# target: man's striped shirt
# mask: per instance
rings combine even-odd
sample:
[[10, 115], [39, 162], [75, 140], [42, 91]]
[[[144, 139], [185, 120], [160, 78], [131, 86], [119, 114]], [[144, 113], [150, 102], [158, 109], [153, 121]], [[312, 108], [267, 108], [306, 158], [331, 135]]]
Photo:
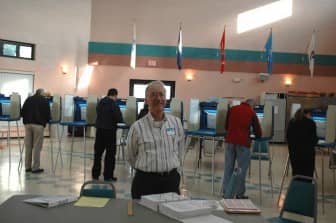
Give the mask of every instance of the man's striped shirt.
[[167, 114], [165, 114], [164, 120], [160, 123], [155, 122], [151, 114], [149, 112], [145, 117], [135, 122], [130, 128], [127, 139], [127, 145], [128, 159], [131, 165], [136, 169], [146, 172], [167, 172], [175, 168], [180, 168], [182, 164], [182, 160], [184, 153], [184, 131], [180, 119], [174, 116]]

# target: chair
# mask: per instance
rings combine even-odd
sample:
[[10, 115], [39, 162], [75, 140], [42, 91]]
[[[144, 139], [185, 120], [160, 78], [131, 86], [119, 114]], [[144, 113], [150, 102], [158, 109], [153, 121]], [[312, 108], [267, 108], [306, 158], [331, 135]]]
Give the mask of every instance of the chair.
[[236, 193], [236, 189], [239, 175], [241, 174], [241, 170], [240, 168], [236, 168], [232, 174], [227, 188], [225, 188], [225, 191], [223, 197], [225, 199], [233, 199], [235, 197]]
[[111, 198], [115, 199], [116, 197], [116, 191], [115, 187], [112, 182], [100, 181], [87, 181], [81, 186], [80, 195], [81, 196], [98, 197], [107, 198]]
[[314, 178], [299, 175], [295, 175], [292, 179], [289, 185], [283, 207], [282, 208], [279, 217], [273, 217], [275, 218], [266, 219], [270, 222], [293, 223], [299, 223], [299, 221], [289, 219], [283, 217], [284, 212], [288, 212], [305, 216], [313, 218], [315, 223], [317, 222], [317, 184]]

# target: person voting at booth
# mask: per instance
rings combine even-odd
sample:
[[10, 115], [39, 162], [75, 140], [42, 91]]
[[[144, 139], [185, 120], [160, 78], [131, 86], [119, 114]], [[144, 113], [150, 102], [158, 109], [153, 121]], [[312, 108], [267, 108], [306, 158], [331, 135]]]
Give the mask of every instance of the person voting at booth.
[[311, 111], [308, 109], [299, 108], [296, 112], [293, 118], [289, 122], [286, 135], [288, 144], [289, 155], [290, 161], [292, 168], [292, 172], [293, 176], [298, 175], [302, 175], [312, 177], [314, 172], [315, 166], [315, 145], [317, 144], [318, 140], [316, 128], [316, 123], [312, 120], [311, 115]]
[[103, 175], [105, 181], [117, 181], [117, 177], [114, 176], [115, 163], [116, 147], [116, 143], [117, 123], [121, 123], [123, 120], [121, 111], [117, 103], [117, 99], [118, 93], [117, 89], [112, 88], [108, 90], [107, 96], [100, 100], [98, 104], [96, 109], [97, 113], [96, 126], [96, 136], [94, 146], [94, 163], [92, 169], [92, 177], [94, 180], [98, 180], [101, 173], [101, 162], [102, 154], [105, 152], [104, 170]]
[[39, 173], [43, 172], [45, 170], [40, 167], [40, 153], [42, 148], [44, 136], [44, 128], [51, 118], [50, 107], [48, 101], [44, 98], [44, 89], [37, 89], [35, 94], [27, 98], [22, 107], [21, 114], [23, 118], [23, 122], [25, 129], [25, 135], [24, 139], [25, 147], [25, 168], [26, 172]]
[[238, 178], [238, 181], [236, 191], [236, 198], [241, 199], [245, 199], [249, 198], [245, 194], [246, 187], [245, 186], [245, 180], [248, 167], [250, 162], [251, 152], [250, 145], [251, 147], [250, 130], [252, 126], [254, 134], [257, 138], [261, 137], [262, 133], [261, 127], [258, 119], [253, 107], [255, 103], [253, 99], [248, 99], [239, 105], [233, 106], [229, 111], [227, 117], [226, 127], [226, 131], [225, 143], [226, 141], [224, 168], [224, 175], [223, 186], [224, 190], [229, 187], [229, 183], [235, 167], [235, 163], [237, 160], [237, 166], [241, 169], [241, 173]]

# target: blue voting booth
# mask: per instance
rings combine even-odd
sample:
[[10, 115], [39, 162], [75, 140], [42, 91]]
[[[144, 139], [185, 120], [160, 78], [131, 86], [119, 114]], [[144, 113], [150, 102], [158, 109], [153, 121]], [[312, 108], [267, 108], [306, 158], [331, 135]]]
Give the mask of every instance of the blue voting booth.
[[61, 140], [59, 132], [59, 124], [61, 120], [61, 96], [56, 94], [52, 96], [47, 96], [45, 97], [48, 102], [50, 107], [51, 117], [48, 124], [49, 132], [49, 139], [51, 151], [50, 153], [51, 155], [51, 170], [54, 174], [55, 173], [54, 160], [53, 153], [54, 155], [54, 143], [53, 132], [55, 132], [57, 143], [58, 141], [58, 146], [57, 159], [60, 155], [62, 164], [63, 162], [62, 157], [60, 153]]
[[[227, 113], [229, 108], [229, 104], [227, 99], [219, 99], [218, 102], [201, 102], [197, 99], [191, 99], [190, 104], [188, 125], [188, 129], [185, 133], [187, 138], [196, 138], [200, 142], [204, 140], [211, 140], [212, 144], [211, 148], [212, 166], [211, 175], [212, 173], [212, 193], [214, 193], [214, 173], [215, 151], [215, 142], [224, 140], [225, 132], [225, 126]], [[199, 143], [199, 149], [198, 156], [196, 159], [197, 165], [195, 165], [195, 169], [200, 166], [202, 155], [202, 148], [201, 143]]]
[[327, 117], [327, 113], [325, 109], [313, 109], [312, 108], [311, 113], [312, 118], [316, 124], [317, 135], [319, 139], [323, 139], [324, 141], [326, 134], [326, 129]]
[[[96, 112], [96, 108], [98, 100], [98, 98], [92, 96], [87, 98], [69, 95], [64, 95], [64, 102], [62, 108], [62, 112], [60, 124], [62, 127], [61, 140], [63, 137], [64, 131], [64, 127], [68, 127], [70, 130], [72, 138], [71, 142], [70, 161], [70, 169], [72, 165], [73, 149], [75, 131], [78, 131], [77, 136], [83, 136], [83, 143], [84, 153], [83, 157], [84, 163], [83, 162], [84, 174], [84, 180], [85, 182], [86, 174], [85, 168], [86, 166], [86, 128], [90, 127], [95, 125]], [[62, 154], [60, 146], [59, 151], [55, 164], [55, 169], [56, 169], [58, 158]]]
[[[9, 153], [9, 165], [11, 165], [11, 142], [10, 144], [11, 136], [10, 138], [11, 130], [11, 122], [15, 122], [16, 126], [16, 132], [20, 153], [21, 155], [22, 153], [23, 148], [21, 145], [19, 130], [18, 123], [20, 121], [21, 115], [20, 117], [21, 105], [21, 99], [20, 95], [16, 93], [12, 93], [9, 97], [4, 96], [6, 95], [0, 94], [0, 122], [7, 122], [7, 145]], [[19, 170], [21, 167], [22, 155], [20, 158], [19, 167], [18, 166]]]

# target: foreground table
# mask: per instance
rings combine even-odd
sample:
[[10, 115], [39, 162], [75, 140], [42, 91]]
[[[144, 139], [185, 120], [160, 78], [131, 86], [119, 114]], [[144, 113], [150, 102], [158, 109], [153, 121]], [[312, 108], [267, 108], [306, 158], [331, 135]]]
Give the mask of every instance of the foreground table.
[[[72, 205], [74, 204], [69, 204], [57, 207], [49, 208], [45, 208], [24, 203], [23, 200], [37, 196], [27, 195], [15, 195], [0, 205], [0, 223], [32, 222], [37, 223], [47, 223], [69, 222], [92, 223], [98, 222], [101, 223], [119, 222], [124, 223], [146, 223], [150, 222], [161, 223], [175, 223], [179, 222], [153, 211], [134, 202], [133, 209], [134, 216], [127, 216], [127, 206], [128, 200], [122, 199], [111, 199], [104, 208], [78, 207]], [[234, 223], [246, 222], [253, 223], [266, 223], [266, 220], [261, 215], [247, 214], [228, 214], [223, 211], [214, 211], [213, 214], [231, 221]]]

